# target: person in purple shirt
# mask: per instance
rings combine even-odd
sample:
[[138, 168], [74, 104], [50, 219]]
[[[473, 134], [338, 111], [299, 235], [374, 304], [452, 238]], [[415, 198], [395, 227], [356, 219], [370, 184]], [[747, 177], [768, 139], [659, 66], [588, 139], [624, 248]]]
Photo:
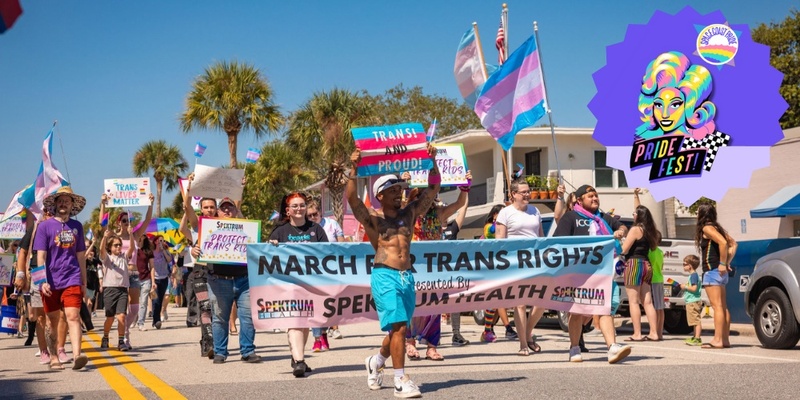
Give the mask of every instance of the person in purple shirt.
[[[69, 331], [74, 359], [73, 370], [83, 369], [88, 361], [86, 355], [81, 354], [81, 329], [80, 308], [86, 293], [86, 281], [85, 246], [82, 223], [70, 218], [81, 212], [86, 203], [85, 198], [73, 193], [71, 187], [65, 186], [44, 199], [43, 206], [52, 211], [55, 217], [40, 223], [34, 242], [34, 248], [37, 252], [37, 263], [39, 267], [44, 267], [46, 272], [46, 280], [33, 282], [38, 285], [44, 301], [44, 308], [52, 327], [58, 326], [62, 307], [65, 314]], [[65, 352], [64, 347], [56, 349], [59, 357], [51, 357], [50, 369], [63, 369], [61, 353]], [[62, 329], [51, 329], [51, 336], [57, 332], [64, 337], [54, 338], [51, 342], [62, 346], [66, 341], [66, 331]], [[55, 349], [50, 349], [50, 354], [56, 354]]]

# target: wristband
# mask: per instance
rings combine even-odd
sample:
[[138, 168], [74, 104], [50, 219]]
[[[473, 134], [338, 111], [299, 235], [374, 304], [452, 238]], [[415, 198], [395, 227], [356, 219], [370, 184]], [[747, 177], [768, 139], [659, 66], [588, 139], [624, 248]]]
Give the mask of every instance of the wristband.
[[16, 279], [24, 279], [25, 277], [25, 272], [21, 271], [18, 271], [16, 274]]
[[429, 186], [442, 184], [441, 183], [441, 175], [439, 174], [434, 175], [430, 174], [428, 176], [428, 184]]
[[467, 194], [470, 190], [470, 187], [468, 186], [458, 186], [458, 189], [463, 192], [467, 192]]

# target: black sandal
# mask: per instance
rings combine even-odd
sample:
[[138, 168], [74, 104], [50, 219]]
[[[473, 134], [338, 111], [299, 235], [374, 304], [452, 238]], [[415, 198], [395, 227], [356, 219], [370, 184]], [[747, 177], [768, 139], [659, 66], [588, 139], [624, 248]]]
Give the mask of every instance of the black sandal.
[[536, 343], [535, 339], [532, 340], [532, 341], [528, 343], [528, 348], [535, 353], [539, 353], [542, 351], [540, 346]]

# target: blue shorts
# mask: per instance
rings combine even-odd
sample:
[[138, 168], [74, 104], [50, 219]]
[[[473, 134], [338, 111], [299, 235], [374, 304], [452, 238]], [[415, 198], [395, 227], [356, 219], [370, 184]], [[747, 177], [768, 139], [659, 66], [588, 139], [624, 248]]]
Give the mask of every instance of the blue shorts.
[[415, 290], [415, 282], [412, 274], [408, 271], [400, 271], [390, 268], [376, 265], [371, 274], [371, 291], [376, 307], [382, 331], [391, 331], [394, 324], [399, 323], [406, 323], [409, 327], [415, 308], [416, 297]]
[[611, 304], [610, 315], [612, 316], [616, 315], [618, 308], [620, 304], [620, 290], [618, 284], [612, 280], [612, 291]]
[[706, 271], [703, 275], [702, 286], [723, 286], [727, 285], [729, 278], [728, 273], [720, 274], [719, 270], [715, 268], [714, 270]]

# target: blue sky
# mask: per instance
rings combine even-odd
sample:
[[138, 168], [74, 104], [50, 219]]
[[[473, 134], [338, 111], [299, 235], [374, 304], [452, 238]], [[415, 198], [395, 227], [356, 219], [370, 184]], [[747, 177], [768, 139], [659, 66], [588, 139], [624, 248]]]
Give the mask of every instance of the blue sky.
[[[2, 142], [0, 207], [4, 210], [14, 192], [32, 181], [40, 163], [41, 142], [55, 119], [59, 121], [53, 155], [57, 166], [71, 180], [74, 190], [88, 198], [87, 209], [78, 217], [83, 222], [99, 201], [104, 179], [132, 177], [132, 156], [148, 140], [163, 139], [180, 147], [192, 163], [194, 143], [199, 140], [209, 146], [200, 163], [217, 166], [229, 163], [225, 135], [217, 131], [196, 131], [183, 135], [177, 122], [193, 79], [214, 61], [235, 59], [258, 66], [274, 88], [275, 99], [285, 113], [293, 111], [315, 92], [336, 87], [380, 93], [398, 84], [422, 87], [426, 93], [460, 98], [452, 72], [456, 47], [460, 38], [474, 20], [478, 23], [487, 60], [496, 61], [495, 39], [502, 1], [283, 1], [143, 1], [129, 2], [89, 1], [52, 2], [21, 0], [24, 12], [13, 28], [0, 36], [0, 138]], [[605, 47], [623, 40], [628, 23], [645, 24], [656, 9], [674, 14], [688, 4], [703, 13], [721, 10], [731, 23], [751, 25], [784, 20], [796, 0], [671, 2], [623, 1], [509, 1], [509, 47], [512, 51], [532, 34], [532, 21], [538, 21], [542, 56], [554, 122], [559, 126], [592, 127], [596, 121], [586, 106], [596, 92], [591, 75], [605, 64]], [[247, 131], [239, 137], [239, 160], [243, 160], [247, 147], [257, 147], [272, 138], [256, 139]], [[174, 193], [165, 194], [162, 207], [172, 201]], [[652, 40], [670, 40], [668, 33]]]

